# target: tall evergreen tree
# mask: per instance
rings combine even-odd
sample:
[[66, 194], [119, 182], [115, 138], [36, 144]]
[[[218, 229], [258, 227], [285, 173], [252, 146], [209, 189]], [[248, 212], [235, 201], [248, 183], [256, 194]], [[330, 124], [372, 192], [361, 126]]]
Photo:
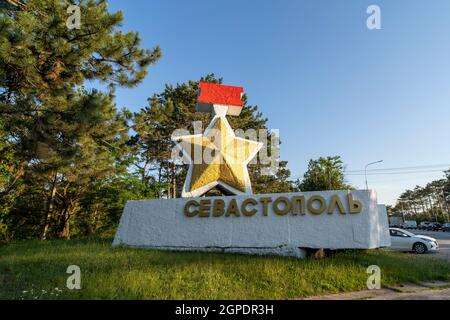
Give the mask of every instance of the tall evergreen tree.
[[419, 221], [428, 220], [435, 220], [443, 222], [447, 222], [449, 218], [448, 214], [450, 213], [450, 171], [444, 171], [446, 178], [432, 181], [423, 187], [417, 186], [412, 190], [405, 190], [400, 196], [395, 206], [391, 210], [391, 212], [400, 212], [405, 215], [408, 215], [408, 219], [415, 219]]
[[[123, 18], [122, 12], [110, 13], [107, 8], [107, 1], [22, 0], [1, 2], [0, 7], [0, 113], [7, 142], [12, 144], [20, 167], [15, 171], [26, 184], [27, 191], [10, 211], [9, 219], [15, 220], [14, 226], [19, 226], [21, 221], [32, 218], [34, 226], [40, 226], [41, 236], [45, 239], [49, 233], [64, 237], [69, 237], [69, 223], [73, 215], [79, 211], [80, 200], [94, 182], [104, 178], [122, 168], [121, 163], [127, 151], [125, 144], [128, 128], [124, 114], [118, 112], [112, 101], [115, 86], [132, 87], [143, 81], [149, 66], [157, 61], [161, 55], [159, 47], [149, 50], [140, 49], [140, 36], [135, 32], [124, 33], [118, 30]], [[79, 29], [67, 27], [66, 22], [70, 15], [66, 10], [71, 3], [78, 5], [81, 12], [81, 25]], [[82, 89], [85, 80], [96, 80], [108, 85], [110, 92], [106, 94]]]

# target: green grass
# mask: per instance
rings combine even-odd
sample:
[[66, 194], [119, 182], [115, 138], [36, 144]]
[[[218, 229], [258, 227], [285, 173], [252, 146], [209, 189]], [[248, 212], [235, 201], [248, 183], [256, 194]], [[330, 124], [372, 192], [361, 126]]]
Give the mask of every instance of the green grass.
[[[366, 289], [366, 267], [375, 264], [381, 267], [382, 285], [388, 287], [409, 282], [416, 283], [428, 280], [450, 280], [450, 263], [432, 258], [428, 255], [418, 256], [410, 254], [380, 250], [343, 252], [321, 260], [273, 257], [249, 256], [234, 254], [188, 252], [166, 252], [162, 251], [111, 247], [112, 239], [86, 239], [65, 241], [36, 241], [18, 242], [0, 247], [0, 299], [289, 299], [321, 294]], [[81, 287], [79, 291], [66, 289], [67, 267], [74, 264], [81, 267]]]

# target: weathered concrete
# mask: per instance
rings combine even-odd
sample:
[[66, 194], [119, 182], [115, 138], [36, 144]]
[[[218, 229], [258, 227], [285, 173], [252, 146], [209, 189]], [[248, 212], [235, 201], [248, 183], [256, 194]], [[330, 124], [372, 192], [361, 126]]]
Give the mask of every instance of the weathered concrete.
[[[199, 201], [207, 198], [189, 198], [128, 201], [124, 210], [113, 244], [174, 250], [203, 250], [260, 254], [276, 254], [303, 257], [304, 252], [298, 248], [318, 248], [341, 249], [353, 248], [368, 249], [389, 246], [390, 242], [385, 207], [377, 204], [375, 191], [335, 191], [256, 195], [243, 195], [227, 197], [212, 197], [206, 199], [223, 199], [227, 205], [235, 198], [240, 208], [242, 201], [251, 198], [259, 202], [253, 206], [258, 211], [252, 217], [242, 216], [198, 217], [188, 217], [183, 213], [186, 202], [193, 199]], [[337, 195], [341, 199], [345, 209], [345, 215], [335, 210], [330, 214], [326, 211], [320, 214], [313, 214], [306, 208], [305, 215], [288, 213], [282, 216], [275, 214], [271, 203], [268, 207], [267, 217], [263, 215], [262, 205], [258, 200], [264, 197], [270, 197], [274, 200], [281, 195], [290, 199], [295, 196], [304, 196], [306, 200], [315, 194], [325, 198], [328, 205], [333, 196]], [[351, 214], [347, 198], [350, 192], [353, 198], [362, 204], [362, 212]]]

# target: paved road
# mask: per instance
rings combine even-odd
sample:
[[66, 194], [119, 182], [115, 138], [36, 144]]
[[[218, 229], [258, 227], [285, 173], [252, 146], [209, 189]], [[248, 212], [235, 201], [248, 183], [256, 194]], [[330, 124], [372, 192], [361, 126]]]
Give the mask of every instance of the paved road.
[[429, 282], [418, 285], [419, 284], [407, 284], [390, 289], [370, 290], [364, 290], [360, 291], [327, 295], [308, 298], [305, 300], [450, 300], [450, 289], [449, 287], [450, 283], [442, 282]]
[[434, 231], [412, 230], [408, 230], [411, 232], [418, 235], [424, 235], [432, 237], [436, 239], [439, 245], [439, 251], [436, 253], [429, 254], [436, 257], [445, 259], [450, 262], [450, 232]]

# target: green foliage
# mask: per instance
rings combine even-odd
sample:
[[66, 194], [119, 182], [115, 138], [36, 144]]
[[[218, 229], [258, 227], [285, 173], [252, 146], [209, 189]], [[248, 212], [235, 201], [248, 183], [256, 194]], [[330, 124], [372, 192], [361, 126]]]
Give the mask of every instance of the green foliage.
[[[86, 239], [65, 241], [53, 240], [45, 242], [33, 241], [13, 243], [8, 246], [0, 247], [0, 270], [2, 270], [3, 281], [0, 287], [0, 299], [185, 299], [291, 299], [323, 294], [367, 289], [367, 266], [378, 265], [382, 271], [381, 283], [384, 288], [406, 283], [417, 283], [429, 280], [450, 281], [450, 265], [445, 261], [426, 256], [381, 250], [353, 251], [342, 252], [323, 259], [302, 259], [262, 256], [250, 256], [231, 254], [188, 252], [166, 252], [162, 251], [111, 247], [111, 239]], [[82, 274], [81, 282], [82, 290], [67, 290], [66, 285], [67, 277], [66, 268], [73, 263], [80, 266]]]
[[254, 193], [258, 194], [271, 193], [278, 193], [295, 192], [299, 190], [291, 179], [291, 174], [290, 170], [286, 168], [287, 166], [287, 161], [280, 161], [278, 169], [275, 174], [268, 175], [266, 174], [261, 174], [261, 166], [256, 166], [250, 167], [250, 171], [252, 183], [252, 188]]
[[[158, 46], [151, 50], [140, 49], [140, 36], [135, 32], [124, 33], [118, 29], [123, 19], [121, 12], [109, 13], [106, 1], [89, 0], [77, 2], [81, 9], [82, 19], [80, 29], [70, 29], [66, 27], [68, 1], [60, 0], [29, 1], [1, 3], [0, 8], [0, 113], [2, 122], [0, 130], [0, 190], [1, 216], [15, 237], [24, 238], [40, 236], [44, 239], [50, 236], [68, 238], [73, 220], [83, 211], [82, 202], [96, 188], [104, 184], [113, 176], [124, 174], [131, 157], [128, 141], [128, 111], [120, 112], [114, 104], [114, 87], [132, 87], [143, 81], [149, 66], [157, 61], [161, 54]], [[82, 86], [86, 80], [96, 80], [109, 85], [109, 93], [85, 90]]]
[[100, 234], [116, 228], [119, 222], [126, 201], [131, 200], [139, 200], [156, 198], [160, 189], [156, 183], [149, 186], [145, 185], [139, 177], [128, 173], [122, 175], [110, 177], [106, 180], [101, 180], [97, 185], [93, 185], [90, 192], [85, 195], [81, 200], [81, 208], [79, 217], [74, 221], [72, 235], [76, 237], [79, 236], [88, 236], [96, 234]]
[[334, 190], [341, 190], [352, 189], [352, 187], [345, 182], [344, 171], [344, 166], [340, 156], [329, 156], [325, 158], [321, 157], [316, 160], [311, 159], [308, 165], [308, 169], [304, 175], [303, 180], [298, 182], [298, 186], [301, 191], [311, 191]]
[[[171, 159], [173, 143], [171, 136], [175, 130], [184, 128], [193, 133], [193, 121], [200, 121], [204, 130], [211, 119], [210, 115], [195, 111], [198, 89], [198, 81], [166, 86], [163, 91], [149, 98], [147, 106], [134, 114], [127, 110], [120, 110], [114, 103], [114, 92], [117, 87], [134, 87], [143, 81], [149, 67], [161, 57], [159, 46], [149, 50], [140, 48], [140, 38], [137, 32], [122, 32], [119, 28], [123, 19], [122, 12], [109, 12], [105, 0], [70, 1], [56, 0], [1, 1], [0, 6], [0, 218], [9, 239], [52, 238], [78, 237], [106, 232], [116, 226], [126, 200], [179, 197], [188, 167]], [[267, 165], [259, 163], [248, 166], [254, 193], [272, 193], [296, 191], [286, 161], [278, 161], [278, 170], [267, 174]], [[244, 107], [239, 117], [228, 117], [233, 129], [267, 129], [266, 120], [256, 106], [248, 105], [244, 95]], [[320, 160], [317, 164], [319, 170], [331, 171], [331, 180], [316, 181], [321, 187], [340, 188], [339, 161], [332, 163], [332, 168]], [[79, 4], [81, 11], [81, 29], [70, 29], [65, 25], [69, 15], [66, 11], [69, 4]], [[86, 90], [83, 86], [87, 79], [107, 84], [107, 92]], [[221, 84], [222, 79], [209, 74], [200, 80]], [[267, 146], [269, 157], [272, 153], [271, 146]]]
[[[2, 86], [7, 94], [18, 95], [33, 94], [43, 102], [61, 90], [70, 89], [75, 85], [82, 85], [85, 79], [96, 79], [112, 85], [133, 86], [141, 82], [147, 73], [147, 67], [158, 60], [161, 55], [159, 47], [149, 50], [139, 49], [140, 41], [139, 35], [135, 32], [124, 33], [117, 29], [123, 19], [122, 12], [110, 13], [107, 7], [107, 1], [82, 1], [78, 2], [82, 14], [81, 29], [70, 29], [66, 27], [68, 1], [60, 0], [41, 0], [37, 1], [26, 1], [25, 6], [14, 6], [0, 7], [0, 66], [2, 70]], [[35, 91], [40, 88], [40, 95]]]
[[[204, 124], [208, 123], [210, 118], [207, 114], [195, 112], [195, 106], [197, 98], [198, 86], [198, 82], [190, 81], [188, 83], [180, 84], [174, 87], [170, 85], [166, 85], [165, 89], [162, 93], [153, 95], [148, 101], [148, 105], [137, 113], [134, 114], [134, 123], [132, 127], [136, 134], [132, 137], [131, 142], [137, 158], [135, 165], [143, 181], [148, 185], [156, 182], [165, 187], [160, 194], [169, 197], [176, 197], [180, 195], [180, 187], [182, 183], [182, 179], [185, 175], [180, 166], [171, 160], [171, 154], [174, 144], [171, 139], [172, 134], [176, 129], [185, 128], [192, 131], [192, 121], [200, 121]], [[213, 75], [209, 75], [204, 80], [212, 82], [219, 82]]]
[[412, 190], [405, 190], [400, 196], [395, 206], [391, 208], [389, 212], [392, 214], [400, 214], [405, 215], [405, 219], [416, 220], [417, 222], [426, 221], [449, 222], [450, 206], [450, 170], [444, 172], [445, 178], [443, 179], [435, 180], [427, 184], [423, 187], [417, 186]]

